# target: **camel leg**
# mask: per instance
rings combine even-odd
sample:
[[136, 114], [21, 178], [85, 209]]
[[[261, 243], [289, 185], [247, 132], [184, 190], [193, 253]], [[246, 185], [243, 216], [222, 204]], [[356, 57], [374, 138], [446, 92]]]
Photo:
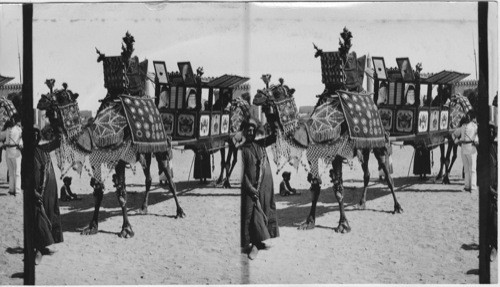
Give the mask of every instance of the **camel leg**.
[[440, 158], [440, 169], [436, 177], [436, 180], [440, 180], [443, 175], [443, 167], [445, 167], [444, 170], [446, 174], [446, 158], [448, 157], [445, 157], [445, 145], [444, 143], [439, 145], [441, 157]]
[[126, 163], [122, 161], [119, 161], [115, 168], [115, 173], [113, 176], [114, 187], [116, 187], [116, 193], [122, 212], [123, 220], [122, 229], [118, 236], [125, 238], [130, 238], [134, 236], [134, 231], [133, 233], [132, 227], [128, 219], [128, 214], [126, 206], [127, 199], [127, 195], [125, 177], [125, 169]]
[[400, 205], [396, 198], [396, 196], [394, 190], [394, 184], [392, 176], [391, 176], [383, 159], [384, 156], [387, 151], [384, 149], [374, 149], [373, 151], [376, 158], [379, 164], [382, 168], [384, 172], [386, 177], [386, 181], [389, 188], [393, 197], [394, 203], [394, 209], [393, 214], [397, 213], [401, 213], [404, 211], [403, 210]]
[[100, 207], [103, 199], [104, 185], [101, 181], [101, 169], [100, 164], [93, 161], [94, 160], [91, 156], [90, 160], [92, 165], [93, 173], [95, 177], [92, 177], [90, 183], [94, 190], [93, 194], [94, 198], [94, 209], [93, 216], [89, 224], [89, 226], [85, 228], [81, 231], [81, 235], [93, 235], [98, 233], [98, 220]]
[[145, 188], [146, 186], [145, 194], [142, 206], [141, 207], [141, 211], [139, 211], [143, 214], [147, 214], [148, 212], [148, 207], [149, 195], [152, 182], [152, 179], [150, 171], [152, 153], [147, 153], [143, 154], [145, 161], [143, 166], [143, 169], [145, 177]]
[[311, 184], [310, 191], [311, 189], [312, 195], [312, 203], [311, 207], [310, 212], [305, 222], [301, 224], [298, 228], [298, 229], [302, 230], [306, 230], [313, 229], [315, 226], [315, 218], [316, 208], [320, 193], [321, 189], [321, 180], [317, 178], [312, 178], [309, 173], [308, 178], [308, 179]]
[[[359, 203], [357, 207], [357, 208], [361, 209], [365, 209], [367, 207], [365, 206], [366, 200], [367, 189], [369, 182], [370, 178], [370, 174], [368, 166], [370, 151], [369, 149], [365, 149], [363, 150], [362, 151], [362, 155], [363, 157], [361, 166], [364, 174], [363, 179], [364, 179], [364, 183], [363, 192]], [[381, 168], [380, 163], [379, 161], [379, 168]]]
[[171, 175], [170, 170], [167, 153], [156, 153], [155, 155], [157, 158], [159, 166], [159, 169], [163, 170], [166, 176], [168, 185], [170, 190], [171, 190], [176, 204], [176, 218], [182, 218], [186, 216], [178, 201], [176, 187]]
[[345, 213], [344, 203], [343, 199], [344, 195], [344, 191], [342, 175], [342, 163], [343, 159], [339, 156], [336, 156], [332, 163], [333, 168], [331, 174], [333, 185], [333, 190], [335, 194], [337, 200], [339, 204], [340, 215], [339, 224], [335, 231], [342, 233], [347, 233], [351, 231], [351, 229], [348, 223]]
[[98, 222], [99, 212], [103, 197], [103, 193], [104, 187], [103, 183], [99, 182], [93, 178], [91, 180], [91, 186], [92, 186], [94, 190], [93, 194], [94, 198], [94, 209], [93, 216], [90, 222], [88, 227], [84, 228], [81, 232], [81, 235], [93, 235], [98, 233]]
[[[455, 161], [457, 156], [456, 155], [457, 148], [458, 146], [451, 142], [449, 142], [447, 151], [446, 155], [445, 166], [445, 174], [443, 178], [443, 184], [450, 184], [449, 175], [450, 172], [453, 165]], [[453, 150], [453, 156], [451, 159], [451, 163], [450, 161], [450, 157]]]
[[[224, 181], [224, 187], [227, 188], [231, 188], [231, 186], [229, 180], [235, 166], [236, 166], [238, 154], [238, 150], [236, 147], [232, 146], [230, 146], [229, 151], [227, 163], [226, 172], [226, 177]], [[229, 164], [230, 160], [231, 162], [231, 158], [232, 156], [232, 161], [230, 167]]]
[[312, 193], [312, 203], [311, 207], [310, 212], [305, 222], [300, 225], [297, 229], [304, 230], [313, 229], [315, 226], [315, 218], [316, 208], [320, 193], [321, 189], [321, 180], [318, 174], [318, 159], [312, 159], [312, 164], [310, 164], [311, 168], [311, 173], [309, 173], [307, 179], [311, 184], [310, 189]]
[[217, 180], [216, 183], [217, 185], [221, 183], [223, 181], [223, 177], [224, 171], [226, 168], [225, 152], [225, 148], [223, 147], [224, 148], [220, 149], [221, 159], [221, 168], [220, 175]]

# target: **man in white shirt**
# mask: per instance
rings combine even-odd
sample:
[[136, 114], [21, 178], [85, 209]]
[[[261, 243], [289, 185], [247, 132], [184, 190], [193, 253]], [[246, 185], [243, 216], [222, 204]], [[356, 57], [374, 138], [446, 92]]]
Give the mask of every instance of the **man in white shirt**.
[[6, 147], [6, 160], [8, 168], [9, 174], [9, 194], [15, 195], [21, 192], [21, 150], [23, 145], [22, 138], [22, 130], [20, 122], [20, 118], [18, 114], [13, 114], [11, 120], [13, 126], [7, 130], [6, 137], [6, 142], [4, 146]]
[[457, 144], [461, 144], [462, 156], [463, 163], [465, 174], [465, 186], [464, 190], [469, 192], [473, 191], [477, 191], [477, 175], [476, 171], [477, 159], [477, 151], [476, 147], [478, 144], [478, 129], [477, 125], [474, 120], [475, 116], [474, 112], [471, 109], [467, 114], [464, 122], [461, 127], [454, 132], [455, 141]]

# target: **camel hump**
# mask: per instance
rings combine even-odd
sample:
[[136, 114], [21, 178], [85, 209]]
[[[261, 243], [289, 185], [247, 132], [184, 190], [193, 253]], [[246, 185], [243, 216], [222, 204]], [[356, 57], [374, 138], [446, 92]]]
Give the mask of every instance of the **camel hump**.
[[307, 126], [309, 131], [310, 137], [314, 142], [319, 143], [323, 143], [329, 141], [336, 140], [340, 138], [341, 128], [341, 124], [345, 121], [344, 116], [342, 112], [339, 108], [339, 101], [334, 101], [332, 102], [327, 102], [317, 107], [307, 122]]

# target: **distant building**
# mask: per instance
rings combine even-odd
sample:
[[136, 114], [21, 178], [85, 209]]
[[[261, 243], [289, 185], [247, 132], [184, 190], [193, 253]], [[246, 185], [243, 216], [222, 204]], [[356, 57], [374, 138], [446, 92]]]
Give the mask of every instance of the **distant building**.
[[299, 108], [299, 116], [300, 118], [309, 117], [314, 109], [314, 106], [302, 106], [300, 107]]
[[0, 97], [8, 98], [7, 97], [8, 95], [12, 93], [18, 93], [22, 91], [22, 84], [16, 83], [12, 83], [14, 84], [8, 84], [0, 85]]
[[92, 111], [88, 110], [80, 110], [80, 117], [82, 125], [85, 125], [87, 123], [88, 119], [92, 118]]
[[478, 85], [478, 80], [463, 80], [453, 85], [453, 93], [459, 93], [462, 95], [464, 95], [464, 91], [467, 90], [473, 90], [477, 89]]

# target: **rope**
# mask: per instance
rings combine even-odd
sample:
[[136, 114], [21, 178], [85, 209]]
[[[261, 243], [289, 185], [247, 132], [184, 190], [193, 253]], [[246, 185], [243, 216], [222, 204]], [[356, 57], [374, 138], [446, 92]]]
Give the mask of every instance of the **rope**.
[[410, 161], [410, 164], [408, 169], [407, 178], [409, 176], [411, 165], [413, 161], [415, 154], [416, 150], [414, 150], [414, 152]]
[[190, 177], [194, 162], [196, 154], [193, 156], [193, 158], [190, 169], [188, 176], [188, 182], [190, 179]]

